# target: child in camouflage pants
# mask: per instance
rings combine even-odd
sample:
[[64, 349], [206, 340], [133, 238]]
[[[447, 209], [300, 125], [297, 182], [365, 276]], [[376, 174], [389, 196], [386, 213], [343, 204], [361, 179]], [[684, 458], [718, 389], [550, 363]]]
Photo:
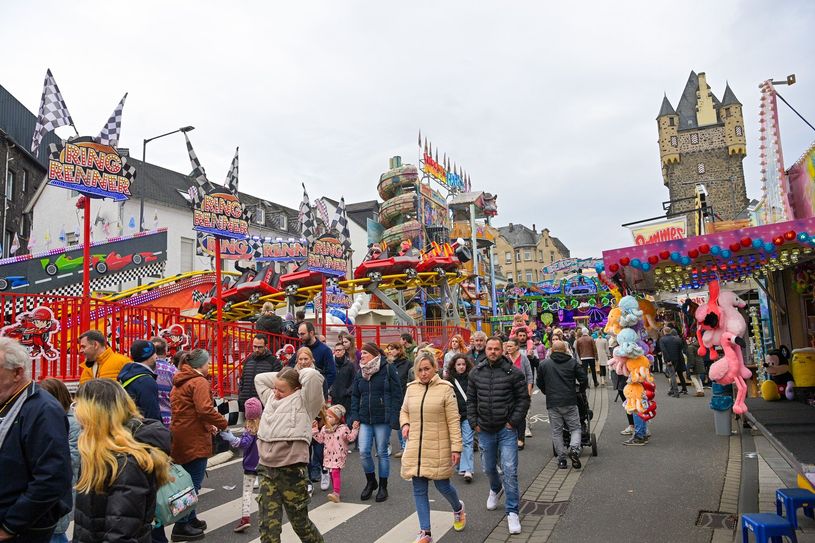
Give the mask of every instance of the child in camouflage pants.
[[273, 468], [260, 465], [258, 471], [260, 482], [258, 501], [260, 505], [259, 514], [259, 529], [262, 543], [281, 542], [283, 508], [292, 527], [303, 543], [322, 543], [324, 539], [308, 516], [308, 505], [310, 501], [308, 490], [307, 464], [296, 464], [289, 466]]

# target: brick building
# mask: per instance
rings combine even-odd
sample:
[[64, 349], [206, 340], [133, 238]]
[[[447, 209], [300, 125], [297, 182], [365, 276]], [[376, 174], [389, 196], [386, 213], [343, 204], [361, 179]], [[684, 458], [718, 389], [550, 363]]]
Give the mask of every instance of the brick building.
[[534, 223], [531, 229], [523, 224], [511, 224], [497, 228], [499, 234], [494, 245], [496, 269], [506, 280], [518, 283], [534, 283], [552, 277], [544, 277], [542, 268], [556, 261], [570, 256], [570, 250], [557, 238], [550, 235], [550, 231], [546, 228], [538, 232]]
[[[697, 187], [703, 187], [707, 194], [707, 205], [711, 206], [717, 220], [732, 220], [744, 210], [748, 205], [742, 161], [746, 155], [746, 143], [742, 105], [727, 84], [721, 102], [712, 92], [707, 82], [705, 73], [691, 73], [675, 110], [665, 95], [657, 118], [661, 164], [664, 184], [668, 188], [671, 204], [668, 213], [679, 213], [693, 209], [695, 205], [694, 199]], [[696, 214], [688, 213], [688, 235], [695, 235]]]

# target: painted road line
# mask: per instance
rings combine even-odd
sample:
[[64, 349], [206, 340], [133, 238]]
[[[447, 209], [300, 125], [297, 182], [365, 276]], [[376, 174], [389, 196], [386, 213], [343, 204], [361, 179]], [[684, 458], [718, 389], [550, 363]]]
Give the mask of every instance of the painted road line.
[[38, 280], [35, 281], [35, 284], [40, 284], [46, 282], [51, 281], [52, 278], [49, 277], [44, 279]]
[[[241, 518], [242, 496], [235, 499], [204, 511], [196, 509], [196, 516], [207, 523], [207, 532], [214, 531], [226, 525], [237, 521]], [[258, 505], [256, 499], [250, 499], [250, 515], [258, 510]], [[172, 530], [172, 524], [166, 527], [167, 530]]]
[[218, 469], [241, 462], [242, 462], [243, 458], [242, 456], [232, 460], [218, 464], [214, 466], [210, 467], [207, 468], [207, 471], [210, 471]]
[[72, 273], [69, 273], [65, 274], [57, 275], [56, 278], [63, 278], [68, 277], [74, 274]]
[[[361, 504], [351, 503], [334, 503], [328, 502], [310, 511], [308, 515], [322, 535], [328, 534], [328, 532], [366, 510], [370, 506]], [[281, 537], [281, 543], [293, 543], [301, 541], [295, 533], [290, 523], [286, 523], [283, 527]], [[249, 543], [260, 543], [260, 538], [256, 538]]]
[[[414, 513], [401, 522], [381, 537], [374, 542], [377, 543], [397, 543], [414, 541], [419, 530], [419, 525], [418, 514]], [[439, 511], [431, 510], [431, 524], [433, 537], [437, 540], [442, 538], [452, 527], [452, 511]]]

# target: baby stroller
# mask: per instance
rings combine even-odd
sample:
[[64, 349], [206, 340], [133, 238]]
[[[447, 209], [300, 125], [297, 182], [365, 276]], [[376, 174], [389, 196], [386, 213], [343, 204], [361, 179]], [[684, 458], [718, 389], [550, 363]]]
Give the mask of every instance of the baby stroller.
[[[592, 456], [598, 456], [596, 435], [591, 430], [591, 421], [593, 418], [593, 411], [590, 409], [586, 392], [578, 390], [577, 395], [579, 416], [581, 425], [581, 445], [583, 448], [590, 447], [592, 452]], [[564, 428], [563, 433], [563, 438], [564, 446], [569, 449], [571, 436], [569, 431]], [[557, 455], [553, 444], [553, 455]]]

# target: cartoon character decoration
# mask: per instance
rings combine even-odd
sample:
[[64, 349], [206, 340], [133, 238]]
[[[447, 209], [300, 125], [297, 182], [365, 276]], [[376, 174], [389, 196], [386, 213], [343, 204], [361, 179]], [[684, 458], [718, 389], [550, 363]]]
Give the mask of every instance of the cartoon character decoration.
[[379, 244], [373, 243], [370, 247], [367, 254], [363, 260], [366, 261], [378, 260], [386, 257], [382, 249]]
[[[743, 414], [748, 410], [745, 401], [747, 390], [745, 379], [751, 378], [751, 371], [744, 365], [742, 351], [746, 345], [744, 337], [748, 327], [739, 310], [747, 304], [732, 292], [727, 291], [721, 292], [718, 281], [714, 280], [709, 285], [709, 300], [697, 308], [695, 315], [697, 323], [697, 336], [700, 345], [698, 353], [702, 357], [710, 350], [710, 359], [715, 361], [710, 367], [708, 375], [713, 380], [722, 385], [735, 384], [737, 392], [733, 407], [734, 414]], [[719, 360], [719, 354], [713, 347], [721, 347], [724, 353], [723, 359]]]
[[790, 371], [794, 381], [794, 399], [801, 401], [810, 405], [815, 405], [815, 349], [811, 348], [803, 348], [793, 350], [790, 366]]
[[189, 337], [185, 332], [184, 328], [179, 324], [174, 324], [169, 327], [160, 331], [158, 335], [167, 342], [167, 353], [168, 357], [172, 357], [180, 350], [182, 350], [189, 345]]
[[412, 241], [408, 239], [401, 242], [398, 254], [400, 256], [404, 256], [419, 257], [420, 255], [419, 251], [414, 247]]
[[790, 371], [790, 367], [789, 362], [791, 353], [787, 347], [783, 345], [778, 348], [769, 350], [765, 358], [764, 366], [770, 378], [761, 384], [761, 397], [767, 401], [774, 401], [785, 399], [792, 400], [794, 383], [793, 377]]
[[531, 352], [534, 346], [532, 338], [533, 336], [533, 328], [528, 325], [528, 315], [519, 313], [514, 315], [513, 322], [510, 334], [510, 338], [515, 338], [517, 333], [520, 331], [525, 331], [527, 335], [527, 344], [525, 347], [527, 352]]
[[17, 315], [15, 322], [0, 329], [0, 335], [16, 340], [27, 349], [32, 359], [42, 358], [48, 361], [53, 361], [59, 359], [59, 353], [51, 343], [52, 335], [60, 330], [59, 322], [55, 319], [51, 309], [44, 306], [39, 306], [30, 311], [24, 312]]
[[618, 306], [611, 311], [605, 331], [615, 334], [613, 356], [608, 365], [622, 378], [628, 378], [623, 393], [625, 397], [624, 407], [629, 414], [636, 413], [644, 420], [651, 420], [656, 414], [655, 387], [650, 370], [651, 362], [649, 345], [643, 339], [645, 332], [642, 319], [644, 313], [635, 297], [629, 296], [618, 299]]
[[291, 358], [295, 354], [295, 349], [294, 345], [290, 344], [286, 344], [276, 351], [276, 356], [279, 361], [285, 366], [286, 366]]

